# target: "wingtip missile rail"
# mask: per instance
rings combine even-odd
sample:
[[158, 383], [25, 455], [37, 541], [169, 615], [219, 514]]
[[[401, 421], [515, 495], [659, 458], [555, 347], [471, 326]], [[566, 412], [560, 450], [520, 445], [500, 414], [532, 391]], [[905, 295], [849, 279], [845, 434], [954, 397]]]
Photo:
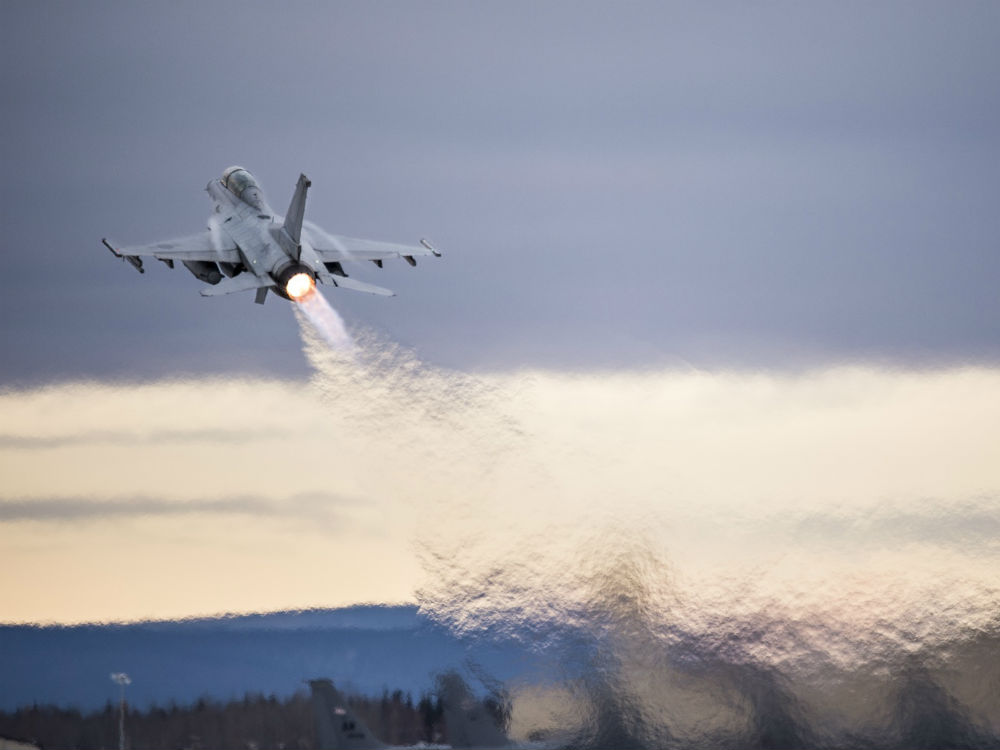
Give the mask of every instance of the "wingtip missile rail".
[[102, 242], [107, 249], [115, 256], [126, 261], [134, 267], [139, 273], [144, 273], [142, 261], [139, 257], [124, 255], [115, 250], [108, 242], [106, 238], [102, 238]]
[[427, 239], [420, 239], [420, 244], [428, 250], [436, 257], [442, 257], [442, 253], [435, 248]]

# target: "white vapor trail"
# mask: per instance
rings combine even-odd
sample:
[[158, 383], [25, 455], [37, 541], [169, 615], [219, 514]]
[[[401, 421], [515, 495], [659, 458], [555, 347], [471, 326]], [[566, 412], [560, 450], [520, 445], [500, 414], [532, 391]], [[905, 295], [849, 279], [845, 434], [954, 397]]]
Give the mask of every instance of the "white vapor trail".
[[355, 344], [338, 312], [333, 308], [323, 294], [316, 290], [303, 300], [292, 304], [301, 327], [306, 321], [314, 332], [328, 344], [331, 349], [337, 352], [354, 356], [356, 352]]

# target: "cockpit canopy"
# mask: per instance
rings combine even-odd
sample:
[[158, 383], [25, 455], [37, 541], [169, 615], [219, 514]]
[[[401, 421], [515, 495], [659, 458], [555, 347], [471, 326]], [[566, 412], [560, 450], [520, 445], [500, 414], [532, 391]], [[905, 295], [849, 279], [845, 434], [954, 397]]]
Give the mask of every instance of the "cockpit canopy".
[[245, 168], [238, 166], [231, 166], [224, 171], [221, 178], [222, 184], [239, 199], [259, 210], [263, 210], [263, 198], [258, 184], [255, 179]]

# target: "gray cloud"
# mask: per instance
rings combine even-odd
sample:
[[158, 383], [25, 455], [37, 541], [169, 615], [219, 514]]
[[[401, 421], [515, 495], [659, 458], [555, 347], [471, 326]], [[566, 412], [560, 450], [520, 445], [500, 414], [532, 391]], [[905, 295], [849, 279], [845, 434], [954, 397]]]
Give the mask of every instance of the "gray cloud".
[[914, 502], [915, 508], [909, 510], [889, 507], [883, 511], [861, 515], [839, 515], [835, 513], [814, 513], [799, 519], [789, 519], [797, 539], [804, 543], [828, 542], [875, 547], [880, 544], [916, 543], [946, 546], [962, 551], [989, 548], [1000, 553], [1000, 498], [985, 498], [981, 500], [956, 503], [931, 502], [921, 509], [922, 503]]
[[0, 501], [0, 523], [35, 521], [56, 523], [82, 521], [101, 521], [118, 518], [169, 517], [204, 514], [267, 517], [286, 519], [308, 519], [316, 521], [331, 521], [336, 519], [340, 510], [354, 501], [329, 493], [299, 493], [283, 499], [278, 499], [257, 495], [241, 495], [189, 500], [177, 500], [145, 495], [122, 499], [78, 497], [48, 498], [26, 498]]
[[85, 430], [69, 434], [39, 436], [10, 433], [0, 433], [0, 449], [19, 449], [23, 450], [48, 449], [90, 444], [125, 445], [161, 445], [206, 442], [229, 444], [243, 444], [293, 434], [294, 430], [284, 430], [273, 428], [257, 430], [214, 428], [200, 428], [187, 430], [154, 430], [143, 433], [121, 430]]

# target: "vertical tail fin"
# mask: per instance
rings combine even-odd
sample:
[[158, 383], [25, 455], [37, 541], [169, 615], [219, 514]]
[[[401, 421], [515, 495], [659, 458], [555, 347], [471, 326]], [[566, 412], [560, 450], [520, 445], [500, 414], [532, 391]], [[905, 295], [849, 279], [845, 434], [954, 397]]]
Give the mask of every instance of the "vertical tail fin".
[[445, 723], [447, 727], [449, 743], [454, 747], [505, 748], [510, 746], [510, 741], [494, 716], [490, 715], [485, 706], [473, 693], [465, 681], [458, 672], [451, 670], [438, 675], [436, 681], [436, 690], [443, 704]]
[[386, 747], [351, 710], [342, 696], [329, 679], [309, 680], [316, 723], [318, 750], [382, 750]]
[[311, 182], [305, 174], [301, 174], [284, 220], [283, 230], [290, 240], [293, 247], [299, 248], [301, 239], [301, 231], [304, 215], [307, 190], [311, 186]]

